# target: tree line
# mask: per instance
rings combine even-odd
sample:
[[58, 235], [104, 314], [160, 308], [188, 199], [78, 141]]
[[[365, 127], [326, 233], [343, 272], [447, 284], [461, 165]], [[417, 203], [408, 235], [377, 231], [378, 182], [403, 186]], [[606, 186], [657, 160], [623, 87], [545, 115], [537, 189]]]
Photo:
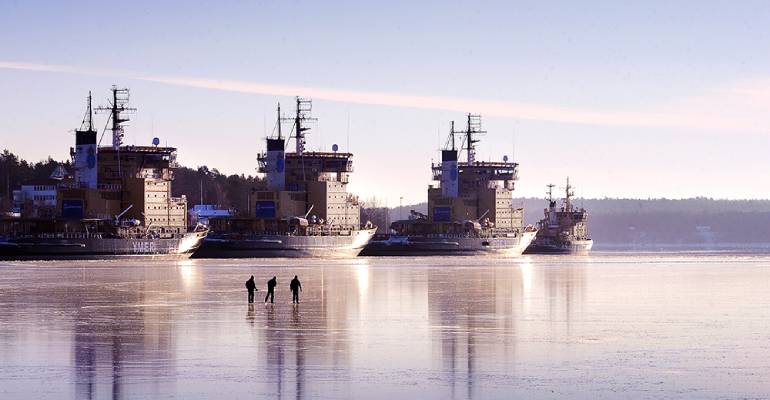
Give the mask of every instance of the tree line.
[[6, 149], [0, 153], [0, 210], [4, 211], [11, 208], [13, 199], [13, 191], [19, 188], [23, 184], [27, 182], [47, 179], [59, 164], [70, 171], [72, 166], [70, 161], [57, 161], [49, 156], [46, 160], [35, 162], [30, 162], [25, 160]]
[[[770, 243], [770, 200], [728, 200], [699, 197], [687, 199], [619, 199], [615, 198], [593, 199], [574, 199], [573, 204], [586, 209], [589, 214], [589, 232], [600, 247], [601, 243], [668, 244], [707, 243]], [[265, 179], [249, 175], [225, 174], [202, 165], [196, 168], [180, 167], [175, 170], [172, 196], [186, 195], [190, 207], [199, 204], [210, 204], [232, 209], [240, 216], [248, 216], [249, 204], [254, 204], [253, 192], [266, 189]], [[5, 149], [0, 155], [0, 211], [8, 210], [12, 205], [12, 192], [26, 182], [47, 179], [59, 164], [72, 173], [71, 161], [57, 161], [51, 158], [37, 162], [29, 162]], [[410, 209], [427, 214], [427, 204], [423, 203], [392, 208], [386, 207], [382, 199], [373, 198], [363, 202], [361, 221], [370, 220], [380, 227], [379, 233], [385, 233], [390, 222], [410, 216]], [[514, 204], [525, 208], [525, 222], [535, 224], [542, 216], [547, 203], [543, 198], [516, 198]]]
[[249, 175], [239, 174], [226, 175], [215, 169], [210, 169], [204, 165], [195, 169], [186, 167], [179, 167], [174, 172], [174, 181], [172, 187], [172, 195], [177, 196], [186, 195], [189, 207], [199, 204], [213, 204], [219, 207], [231, 209], [239, 216], [245, 216], [249, 214], [249, 204], [254, 202], [253, 195], [254, 191], [266, 190], [266, 183], [264, 179]]
[[[174, 182], [172, 186], [172, 196], [187, 195], [189, 207], [198, 204], [213, 204], [226, 208], [231, 208], [239, 215], [247, 215], [249, 203], [252, 191], [264, 190], [266, 186], [263, 179], [249, 175], [226, 175], [215, 169], [210, 169], [205, 166], [196, 168], [180, 167], [174, 170]], [[37, 162], [30, 162], [23, 159], [6, 149], [0, 155], [0, 210], [4, 211], [12, 208], [13, 196], [13, 191], [19, 189], [21, 185], [29, 182], [47, 179], [58, 166], [63, 166], [68, 172], [73, 173], [73, 166], [70, 160], [58, 161], [50, 157], [45, 160]]]

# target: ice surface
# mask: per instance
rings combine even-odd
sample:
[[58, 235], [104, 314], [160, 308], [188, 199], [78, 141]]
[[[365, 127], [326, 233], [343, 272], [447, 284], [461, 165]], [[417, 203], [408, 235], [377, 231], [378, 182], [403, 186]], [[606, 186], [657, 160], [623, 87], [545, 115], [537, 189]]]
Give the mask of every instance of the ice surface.
[[[598, 253], [587, 257], [531, 256], [510, 260], [479, 258], [362, 258], [347, 260], [193, 260], [174, 262], [83, 261], [0, 263], [0, 398], [273, 398], [476, 399], [499, 398], [767, 398], [770, 394], [770, 256], [722, 253], [668, 254]], [[278, 278], [276, 305], [263, 305], [265, 281], [274, 275]], [[304, 288], [299, 306], [292, 307], [288, 283], [296, 273]], [[257, 304], [247, 305], [244, 283], [252, 273], [258, 283]]]

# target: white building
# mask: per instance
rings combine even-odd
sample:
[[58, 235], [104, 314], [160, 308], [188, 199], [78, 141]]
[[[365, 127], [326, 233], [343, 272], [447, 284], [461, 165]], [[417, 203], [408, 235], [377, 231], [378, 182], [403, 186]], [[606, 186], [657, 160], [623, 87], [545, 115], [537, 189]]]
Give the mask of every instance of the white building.
[[191, 222], [196, 223], [208, 224], [208, 219], [216, 217], [229, 217], [234, 215], [233, 211], [229, 209], [222, 209], [218, 208], [214, 205], [198, 204], [200, 205], [194, 205], [190, 212]]
[[13, 191], [13, 198], [14, 208], [18, 209], [28, 215], [34, 217], [41, 216], [46, 212], [43, 210], [51, 210], [55, 208], [57, 204], [57, 188], [58, 180], [48, 179], [49, 180], [29, 182], [21, 186], [21, 189]]
[[57, 187], [68, 177], [68, 173], [63, 166], [57, 166], [47, 179], [38, 180], [27, 182], [21, 185], [20, 190], [13, 190], [13, 202], [14, 208], [31, 217], [49, 216], [57, 206]]

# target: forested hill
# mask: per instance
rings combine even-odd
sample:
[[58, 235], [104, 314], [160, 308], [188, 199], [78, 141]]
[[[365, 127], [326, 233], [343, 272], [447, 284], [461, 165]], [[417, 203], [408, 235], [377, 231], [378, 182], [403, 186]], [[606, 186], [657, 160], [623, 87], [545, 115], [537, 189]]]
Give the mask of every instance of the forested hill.
[[195, 169], [184, 167], [177, 168], [174, 173], [175, 177], [172, 189], [173, 195], [177, 196], [186, 195], [188, 199], [188, 204], [191, 208], [194, 204], [213, 204], [221, 207], [234, 209], [238, 214], [247, 214], [250, 194], [258, 190], [265, 190], [265, 183], [263, 179], [251, 176], [239, 175], [225, 175], [214, 169], [209, 170], [206, 166]]
[[[688, 199], [576, 199], [573, 204], [585, 207], [589, 213], [589, 231], [598, 246], [624, 245], [693, 244], [703, 245], [740, 243], [749, 244], [770, 244], [770, 200], [723, 200], [700, 197]], [[201, 202], [234, 209], [241, 214], [245, 214], [251, 193], [255, 190], [263, 190], [265, 186], [264, 180], [252, 176], [224, 174], [204, 166], [196, 168], [181, 167], [176, 170], [173, 191], [174, 196], [187, 195], [190, 207]], [[69, 161], [58, 162], [50, 158], [39, 162], [28, 162], [5, 150], [0, 155], [0, 210], [8, 210], [11, 206], [12, 191], [25, 182], [47, 178], [58, 165], [62, 165], [71, 172], [72, 167]], [[515, 199], [516, 204], [525, 208], [525, 220], [533, 225], [542, 217], [546, 200], [534, 198]], [[390, 209], [390, 221], [409, 216], [409, 209], [427, 213], [427, 204], [413, 205]], [[380, 226], [385, 226], [384, 208], [364, 211], [364, 219], [371, 219]], [[364, 202], [366, 207], [376, 207], [378, 202], [374, 199]]]
[[[708, 246], [713, 245], [742, 243], [749, 244], [770, 244], [770, 200], [723, 200], [701, 197], [688, 199], [575, 199], [574, 204], [585, 208], [589, 213], [589, 231], [599, 247], [607, 245], [636, 245], [643, 246], [693, 244]], [[529, 223], [534, 224], [543, 217], [543, 211], [547, 204], [546, 199], [520, 198], [514, 201], [525, 208], [525, 220]], [[391, 209], [391, 220], [398, 219], [400, 215], [406, 217], [411, 209], [425, 213], [427, 209], [426, 203]]]
[[[173, 196], [187, 195], [189, 206], [200, 204], [202, 199], [204, 204], [214, 204], [245, 213], [251, 190], [264, 190], [264, 183], [262, 179], [251, 176], [239, 175], [226, 175], [216, 170], [203, 166], [195, 169], [186, 167], [180, 167], [175, 170], [175, 178], [172, 188]], [[72, 174], [73, 170], [70, 161], [56, 161], [51, 158], [38, 162], [29, 162], [20, 158], [6, 149], [0, 155], [0, 210], [5, 211], [11, 207], [13, 190], [17, 189], [24, 183], [48, 178], [57, 166], [62, 165]]]
[[56, 168], [57, 166], [61, 165], [68, 170], [71, 170], [71, 164], [69, 160], [60, 162], [54, 160], [50, 157], [46, 160], [35, 162], [29, 162], [6, 150], [0, 153], [0, 211], [6, 211], [11, 207], [13, 190], [18, 189], [22, 183], [33, 181], [38, 181], [47, 179]]
[[[669, 199], [594, 199], [576, 200], [575, 204], [583, 207], [589, 211], [589, 231], [598, 243], [614, 244], [655, 245], [700, 244], [705, 246], [735, 244], [770, 244], [770, 200], [722, 200], [700, 197], [696, 198], [675, 200]], [[546, 201], [534, 199], [523, 199], [527, 212], [528, 221], [535, 221], [540, 217]]]

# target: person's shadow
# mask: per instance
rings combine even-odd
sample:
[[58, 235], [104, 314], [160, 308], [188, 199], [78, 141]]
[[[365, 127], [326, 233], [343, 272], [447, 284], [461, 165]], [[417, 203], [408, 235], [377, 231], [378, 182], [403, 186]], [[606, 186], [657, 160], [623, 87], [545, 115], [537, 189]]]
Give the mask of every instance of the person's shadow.
[[249, 323], [253, 324], [255, 321], [255, 310], [253, 302], [248, 304], [248, 309], [246, 318]]
[[294, 304], [292, 308], [292, 321], [296, 328], [299, 325], [300, 321], [299, 304]]
[[304, 399], [305, 373], [305, 334], [301, 330], [301, 323], [298, 303], [294, 305], [292, 312], [292, 325], [295, 342], [294, 347], [296, 352], [295, 385], [295, 399]]

